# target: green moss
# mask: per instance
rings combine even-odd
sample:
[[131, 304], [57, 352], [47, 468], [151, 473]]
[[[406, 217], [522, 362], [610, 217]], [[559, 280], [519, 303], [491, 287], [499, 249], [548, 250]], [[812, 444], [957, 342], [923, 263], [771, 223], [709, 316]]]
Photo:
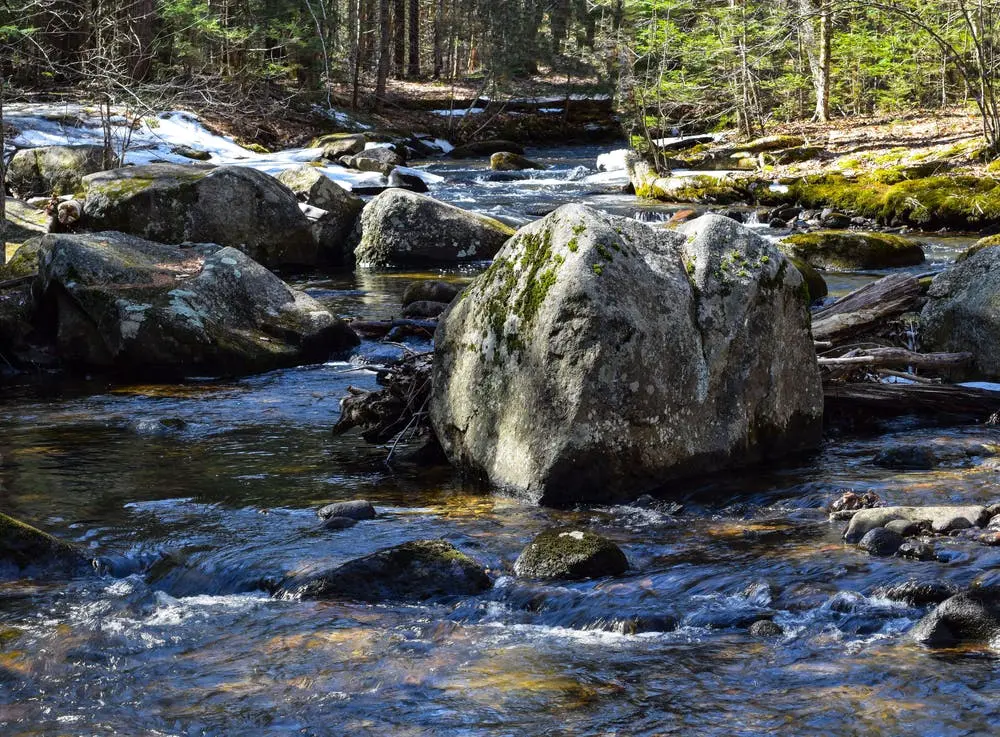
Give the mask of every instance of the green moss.
[[818, 268], [853, 269], [895, 267], [922, 264], [925, 258], [922, 248], [917, 244], [899, 236], [875, 233], [858, 233], [843, 231], [821, 231], [812, 233], [791, 235], [781, 243], [796, 258]]
[[574, 253], [578, 251], [579, 245], [578, 239], [575, 237], [568, 242], [567, 246], [570, 251]]
[[602, 275], [604, 268], [603, 264], [598, 263], [592, 264], [593, 273], [598, 277]]
[[1000, 245], [1000, 235], [993, 235], [981, 239], [967, 249], [956, 258], [956, 263], [960, 263], [980, 252], [980, 251]]

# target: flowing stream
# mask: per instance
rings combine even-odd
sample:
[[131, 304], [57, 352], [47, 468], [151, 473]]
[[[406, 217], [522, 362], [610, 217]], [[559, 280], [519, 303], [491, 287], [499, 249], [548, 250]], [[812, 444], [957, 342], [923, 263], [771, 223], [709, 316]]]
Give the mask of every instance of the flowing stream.
[[[374, 387], [372, 375], [359, 367], [398, 354], [394, 346], [365, 342], [351, 360], [276, 372], [237, 381], [195, 381], [174, 385], [112, 385], [101, 379], [22, 377], [0, 386], [0, 508], [106, 557], [109, 573], [68, 583], [0, 583], [0, 734], [7, 735], [751, 735], [988, 735], [1000, 724], [1000, 657], [987, 648], [932, 653], [907, 641], [906, 632], [925, 611], [871, 596], [872, 588], [913, 578], [965, 583], [1000, 564], [1000, 550], [949, 539], [937, 544], [944, 562], [873, 558], [840, 541], [842, 523], [829, 523], [822, 508], [845, 489], [876, 490], [888, 504], [990, 503], [999, 499], [1000, 429], [983, 426], [943, 428], [900, 422], [863, 437], [830, 437], [815, 455], [759, 470], [677, 484], [668, 504], [549, 510], [465, 486], [449, 471], [386, 466], [386, 448], [365, 446], [357, 435], [330, 435], [347, 385]], [[272, 600], [261, 583], [301, 567], [335, 564], [387, 546], [426, 537], [444, 537], [488, 566], [497, 580], [494, 590], [479, 597], [424, 606], [368, 605]], [[578, 201], [655, 223], [676, 209], [606, 192], [616, 177], [590, 173], [598, 148], [528, 151], [554, 167], [527, 180], [496, 182], [479, 164], [424, 164], [446, 180], [433, 195], [520, 224], [563, 202]], [[619, 579], [559, 585], [520, 582], [509, 574], [519, 551], [536, 533], [553, 524], [583, 524], [619, 542], [633, 569]], [[413, 278], [470, 279], [478, 269], [428, 274], [358, 274], [303, 280], [300, 285], [344, 314], [376, 319], [397, 314], [402, 291]], [[380, 518], [337, 533], [320, 528], [314, 511], [321, 503], [366, 497], [380, 509]], [[939, 447], [949, 459], [932, 471], [895, 471], [872, 463], [880, 448], [896, 444]], [[928, 237], [929, 271], [951, 259], [969, 240]], [[745, 626], [762, 617], [774, 618], [786, 635], [772, 639], [751, 638]], [[875, 274], [833, 275], [833, 291], [842, 294]]]

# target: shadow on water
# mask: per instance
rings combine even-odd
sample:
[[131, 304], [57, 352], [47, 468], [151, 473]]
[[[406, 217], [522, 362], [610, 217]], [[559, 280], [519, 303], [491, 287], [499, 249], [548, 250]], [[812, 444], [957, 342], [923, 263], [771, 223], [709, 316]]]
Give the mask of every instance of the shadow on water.
[[[125, 734], [580, 735], [965, 735], [990, 733], [1000, 721], [997, 654], [985, 649], [932, 654], [908, 643], [905, 633], [925, 611], [872, 596], [875, 587], [911, 577], [965, 583], [1000, 564], [1000, 551], [945, 538], [940, 563], [871, 558], [841, 541], [842, 524], [830, 523], [821, 509], [845, 489], [874, 490], [889, 503], [995, 502], [997, 428], [920, 428], [899, 424], [878, 436], [828, 440], [819, 453], [781, 465], [676, 484], [667, 498], [636, 506], [585, 506], [563, 510], [541, 509], [466, 485], [449, 470], [385, 466], [386, 449], [330, 434], [346, 386], [373, 387], [374, 375], [363, 367], [398, 354], [398, 348], [368, 342], [350, 360], [281, 371], [236, 381], [204, 381], [173, 385], [111, 385], [97, 380], [28, 380], [4, 387], [0, 400], [0, 508], [83, 546], [102, 560], [101, 576], [49, 583], [0, 583], [0, 731], [5, 735]], [[289, 572], [329, 567], [407, 539], [444, 537], [488, 566], [497, 585], [479, 597], [409, 606], [274, 600], [265, 591]], [[517, 580], [511, 573], [518, 553], [538, 532], [554, 524], [588, 526], [621, 544], [631, 570], [617, 579], [555, 584]], [[437, 273], [354, 274], [299, 283], [342, 314], [377, 319], [394, 317], [408, 281], [431, 277], [468, 281], [477, 268]], [[485, 210], [506, 209], [512, 215], [568, 197], [588, 185], [575, 180], [564, 189], [548, 184], [474, 192]], [[899, 471], [874, 463], [879, 450], [897, 443], [981, 449], [952, 454], [933, 470]], [[313, 510], [323, 503], [367, 497], [379, 508], [379, 518], [342, 531], [322, 530]], [[566, 150], [548, 158], [569, 173], [598, 152]], [[768, 640], [749, 636], [747, 626], [760, 618], [775, 621], [785, 634]], [[635, 213], [635, 199], [601, 194]]]

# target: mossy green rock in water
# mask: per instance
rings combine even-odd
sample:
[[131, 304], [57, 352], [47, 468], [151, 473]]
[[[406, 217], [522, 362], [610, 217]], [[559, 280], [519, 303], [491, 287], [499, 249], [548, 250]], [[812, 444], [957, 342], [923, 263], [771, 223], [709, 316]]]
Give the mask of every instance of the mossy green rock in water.
[[308, 220], [301, 210], [296, 195], [270, 175], [249, 168], [230, 166], [214, 168], [202, 165], [151, 164], [102, 172], [83, 178], [86, 194], [85, 213], [89, 227], [94, 230], [115, 230], [163, 243], [208, 242], [241, 249], [256, 261], [266, 266], [313, 266], [319, 261], [319, 249]]
[[43, 238], [39, 254], [39, 274], [33, 291], [39, 296], [39, 313], [50, 316], [60, 358], [70, 365], [128, 372], [133, 379], [137, 374], [203, 375], [241, 375], [309, 362], [324, 361], [333, 353], [356, 345], [359, 341], [346, 324], [309, 296], [292, 288], [238, 250], [212, 244], [182, 248], [159, 244], [115, 232], [84, 235], [48, 235]]
[[919, 265], [925, 261], [924, 251], [918, 244], [899, 236], [889, 234], [840, 231], [821, 231], [788, 236], [781, 244], [795, 257], [817, 268], [832, 269], [868, 269]]
[[828, 295], [828, 286], [822, 275], [813, 267], [808, 263], [793, 256], [788, 258], [791, 263], [800, 273], [804, 278], [808, 294], [808, 301], [810, 304]]
[[349, 562], [332, 570], [300, 580], [294, 576], [283, 583], [278, 595], [298, 595], [304, 598], [339, 599], [369, 602], [395, 601], [402, 602], [417, 602], [435, 598], [476, 595], [490, 589], [492, 583], [484, 568], [445, 540], [418, 540], [382, 550]]
[[974, 368], [977, 375], [1000, 380], [1000, 249], [991, 247], [983, 249], [934, 278], [928, 291], [927, 300], [921, 315], [918, 333], [922, 349], [928, 351], [953, 352], [970, 352], [974, 357]]
[[492, 266], [462, 293], [440, 320], [437, 331], [430, 419], [448, 457], [456, 466], [544, 504], [562, 505], [584, 500], [619, 500], [640, 495], [676, 478], [734, 467], [814, 446], [820, 439], [823, 401], [801, 275], [763, 238], [728, 218], [710, 214], [668, 232], [579, 205], [569, 205], [520, 230], [497, 255]]
[[103, 147], [92, 145], [77, 146], [52, 146], [24, 149], [15, 153], [9, 165], [7, 176], [11, 191], [23, 200], [33, 196], [66, 195], [80, 191], [82, 178], [86, 175], [108, 169]]
[[974, 244], [967, 249], [956, 258], [956, 263], [961, 263], [971, 257], [983, 250], [1000, 245], [1000, 235], [992, 235], [980, 239]]
[[87, 570], [90, 560], [77, 548], [61, 541], [48, 534], [4, 514], [0, 513], [0, 573], [7, 572], [18, 576], [21, 572], [56, 574], [72, 574]]
[[361, 216], [361, 240], [355, 251], [357, 266], [365, 268], [378, 268], [402, 265], [428, 265], [490, 260], [514, 233], [514, 229], [496, 220], [443, 203], [429, 197], [400, 189], [390, 189], [375, 197], [365, 208]]
[[506, 151], [496, 153], [491, 156], [490, 164], [490, 168], [496, 171], [515, 171], [531, 169], [542, 170], [546, 168], [543, 164], [533, 161], [522, 155]]
[[581, 579], [620, 575], [628, 569], [628, 561], [621, 549], [613, 542], [592, 532], [570, 528], [543, 531], [524, 550], [515, 563], [515, 574], [523, 577], [557, 579]]

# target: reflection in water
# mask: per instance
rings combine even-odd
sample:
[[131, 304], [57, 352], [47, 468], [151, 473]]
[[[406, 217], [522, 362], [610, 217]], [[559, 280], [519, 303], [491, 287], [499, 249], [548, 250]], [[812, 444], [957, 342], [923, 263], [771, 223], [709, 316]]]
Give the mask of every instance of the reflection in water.
[[[351, 362], [299, 368], [237, 381], [125, 386], [89, 381], [28, 379], [4, 388], [0, 402], [0, 508], [90, 548], [104, 562], [106, 575], [69, 582], [0, 584], [0, 733], [7, 735], [226, 735], [230, 734], [485, 735], [808, 735], [989, 734], [1000, 720], [997, 654], [983, 649], [933, 655], [907, 643], [905, 632], [924, 611], [869, 596], [874, 587], [912, 577], [964, 583], [1000, 563], [1000, 551], [949, 538], [937, 544], [947, 563], [870, 558], [840, 541], [840, 528], [820, 510], [844, 488], [873, 489], [888, 503], [996, 502], [996, 461], [981, 454], [952, 453], [935, 471], [894, 472], [871, 462], [887, 443], [989, 448], [1000, 441], [997, 428], [923, 429], [901, 426], [880, 437], [831, 440], [813, 457], [739, 476], [696, 480], [674, 491], [683, 508], [618, 506], [546, 511], [465, 486], [448, 469], [387, 468], [384, 449], [329, 434], [346, 386], [372, 387], [375, 379], [361, 364], [385, 360], [399, 349], [366, 342]], [[420, 606], [278, 601], [265, 594], [272, 582], [292, 571], [338, 563], [405, 540], [442, 536], [487, 565], [497, 580], [494, 590], [469, 600]], [[550, 524], [586, 525], [620, 543], [633, 569], [617, 580], [542, 585], [513, 578], [511, 566], [525, 543]], [[418, 274], [358, 274], [303, 284], [344, 315], [392, 318], [405, 285]], [[313, 510], [324, 502], [367, 497], [381, 510], [379, 519], [337, 532], [320, 529]], [[536, 182], [532, 190], [505, 186], [495, 201], [475, 190], [485, 210], [541, 207], [559, 197]], [[770, 640], [749, 637], [748, 623], [771, 618], [786, 634]], [[423, 275], [465, 281], [475, 270]], [[555, 152], [568, 172], [583, 158]]]

